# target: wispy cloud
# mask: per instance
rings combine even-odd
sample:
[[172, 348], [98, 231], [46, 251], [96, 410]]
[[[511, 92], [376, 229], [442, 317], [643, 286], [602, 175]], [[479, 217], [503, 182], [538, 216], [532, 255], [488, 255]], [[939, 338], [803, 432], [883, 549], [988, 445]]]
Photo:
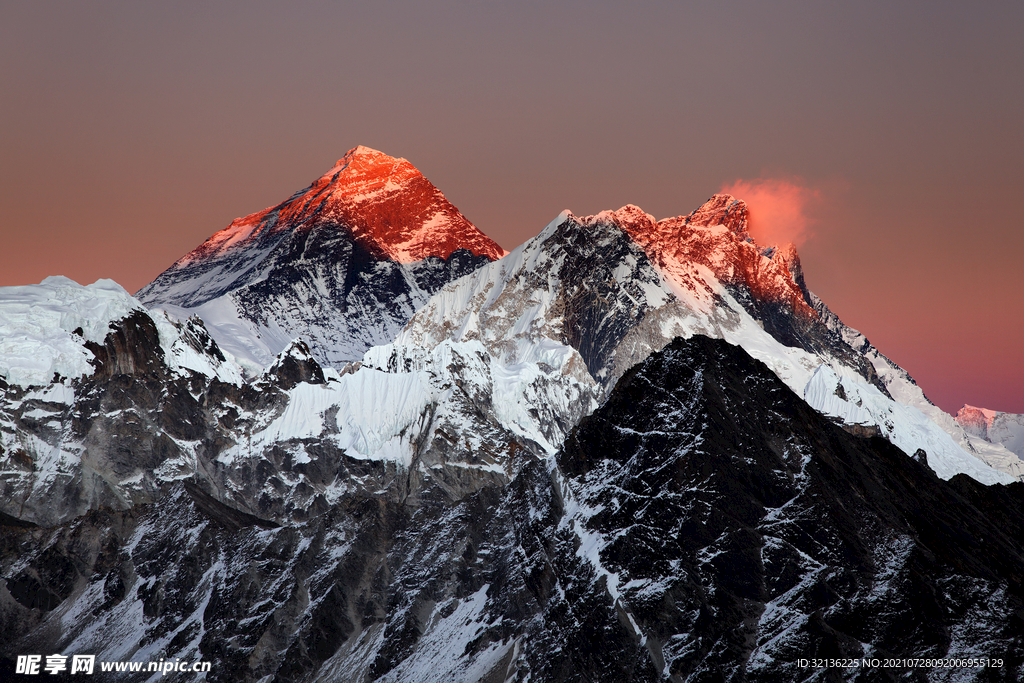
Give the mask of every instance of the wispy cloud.
[[739, 179], [724, 186], [721, 191], [747, 202], [749, 213], [748, 230], [753, 238], [761, 245], [783, 244], [791, 242], [799, 246], [812, 235], [812, 220], [808, 214], [808, 207], [811, 202], [820, 198], [820, 192], [793, 180], [765, 178], [750, 180]]

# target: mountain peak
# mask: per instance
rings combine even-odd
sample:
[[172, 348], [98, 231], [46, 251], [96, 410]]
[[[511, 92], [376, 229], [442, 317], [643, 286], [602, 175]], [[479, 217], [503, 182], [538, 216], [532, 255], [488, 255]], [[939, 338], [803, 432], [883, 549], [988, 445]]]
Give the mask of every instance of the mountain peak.
[[447, 258], [457, 249], [465, 249], [476, 255], [496, 259], [508, 253], [468, 221], [423, 174], [404, 158], [395, 158], [369, 147], [357, 146], [345, 154], [331, 169], [281, 204], [237, 219], [180, 260], [176, 267], [221, 256], [257, 241], [261, 236], [272, 235], [288, 230], [308, 230], [326, 223], [334, 223], [349, 229], [354, 240], [381, 257], [404, 263], [418, 261], [431, 256]]
[[698, 208], [685, 217], [685, 224], [697, 227], [707, 227], [722, 225], [744, 240], [750, 238], [747, 231], [748, 221], [748, 209], [745, 201], [736, 198], [729, 194], [723, 193], [716, 193]]
[[396, 164], [402, 164], [414, 169], [411, 164], [404, 158], [396, 158], [378, 150], [363, 145], [359, 145], [349, 150], [335, 165], [326, 175], [330, 175], [346, 168], [353, 163], [358, 165], [375, 167], [392, 166]]
[[396, 158], [374, 149], [360, 145], [348, 151], [329, 171], [312, 184], [325, 186], [342, 173], [345, 187], [351, 189], [369, 189], [378, 183], [385, 183], [389, 180], [395, 181], [422, 175], [410, 162], [403, 158]]
[[357, 156], [361, 157], [365, 156], [374, 157], [385, 157], [389, 159], [393, 158], [380, 151], [372, 148], [361, 145], [357, 145], [356, 147], [350, 150], [346, 154], [337, 164], [341, 165], [349, 159]]
[[978, 436], [985, 438], [990, 427], [991, 428], [998, 412], [965, 404], [959, 410], [955, 417], [956, 421], [969, 432]]
[[682, 291], [702, 298], [707, 290], [698, 267], [708, 268], [718, 281], [727, 285], [745, 285], [756, 300], [784, 304], [806, 318], [817, 317], [808, 304], [799, 258], [793, 245], [763, 250], [757, 246], [747, 232], [748, 210], [745, 202], [727, 194], [715, 194], [700, 207], [687, 215], [657, 221], [637, 207], [629, 205], [614, 212], [605, 212], [596, 216], [614, 222], [642, 247], [649, 257], [670, 280]]
[[310, 189], [315, 191], [310, 200], [317, 201], [323, 196], [324, 213], [349, 226], [356, 240], [398, 262], [413, 262], [432, 256], [446, 258], [459, 249], [466, 249], [478, 256], [486, 256], [493, 260], [503, 257], [507, 252], [472, 225], [423, 174], [404, 158], [396, 158], [364, 146], [357, 146], [346, 154], [331, 171], [320, 178]]
[[358, 360], [369, 347], [390, 341], [434, 291], [483, 264], [506, 255], [503, 249], [472, 225], [410, 162], [361, 145], [350, 150], [324, 174], [280, 204], [236, 220], [183, 257], [135, 295], [148, 307], [162, 307], [176, 317], [201, 316], [219, 346], [255, 365], [264, 367], [298, 335], [304, 336], [317, 360], [327, 365]]

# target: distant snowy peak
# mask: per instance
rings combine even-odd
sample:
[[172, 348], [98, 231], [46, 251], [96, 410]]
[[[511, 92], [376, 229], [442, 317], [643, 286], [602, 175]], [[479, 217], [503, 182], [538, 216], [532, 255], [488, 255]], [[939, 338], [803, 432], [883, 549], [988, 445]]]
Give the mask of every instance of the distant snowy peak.
[[964, 405], [958, 412], [955, 418], [957, 422], [967, 433], [994, 444], [1001, 445], [1019, 457], [1024, 459], [1024, 415], [991, 410], [968, 405]]
[[24, 387], [49, 384], [56, 375], [67, 378], [78, 378], [92, 373], [94, 356], [86, 347], [87, 342], [102, 343], [109, 330], [110, 324], [143, 308], [125, 290], [111, 280], [99, 280], [91, 285], [83, 286], [66, 277], [52, 276], [35, 285], [0, 287], [0, 378], [10, 384]]
[[983, 438], [987, 438], [989, 429], [993, 424], [996, 418], [1000, 413], [995, 411], [964, 404], [956, 414], [955, 419], [964, 429], [970, 433]]
[[637, 207], [629, 205], [620, 210], [582, 219], [585, 223], [600, 220], [612, 222], [629, 235], [668, 279], [683, 292], [702, 300], [710, 293], [708, 271], [720, 284], [745, 287], [755, 300], [786, 305], [802, 318], [814, 319], [818, 316], [809, 304], [795, 245], [757, 245], [747, 232], [747, 210], [745, 202], [724, 194], [717, 194], [689, 215], [657, 221]]
[[467, 249], [475, 255], [484, 255], [493, 260], [502, 257], [506, 252], [469, 222], [454, 205], [409, 162], [363, 146], [351, 150], [328, 171], [309, 186], [281, 204], [236, 220], [180, 260], [177, 265], [217, 256], [231, 249], [247, 245], [264, 232], [270, 234], [289, 229], [301, 229], [326, 218], [349, 227], [355, 240], [372, 252], [395, 261], [407, 263], [433, 256], [447, 258], [456, 249]]

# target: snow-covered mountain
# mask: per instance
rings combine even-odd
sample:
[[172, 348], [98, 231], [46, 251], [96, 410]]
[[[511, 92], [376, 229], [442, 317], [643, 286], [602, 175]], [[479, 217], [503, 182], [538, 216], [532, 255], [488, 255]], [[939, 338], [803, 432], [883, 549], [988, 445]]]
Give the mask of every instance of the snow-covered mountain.
[[[565, 211], [538, 235], [502, 259], [442, 288], [413, 318], [394, 343], [428, 347], [446, 340], [479, 340], [505, 365], [532, 360], [538, 351], [558, 344], [578, 351], [592, 379], [607, 392], [627, 369], [679, 336], [707, 335], [736, 344], [769, 366], [791, 389], [819, 410], [854, 429], [873, 428], [912, 455], [923, 448], [931, 466], [945, 478], [964, 472], [985, 483], [1014, 481], [1020, 473], [1016, 456], [982, 458], [956, 441], [965, 435], [948, 414], [945, 421], [930, 419], [945, 414], [931, 404], [909, 376], [874, 349], [860, 334], [844, 326], [806, 287], [795, 247], [759, 246], [746, 233], [746, 204], [728, 195], [716, 195], [688, 216], [658, 221], [635, 206], [582, 218]], [[846, 397], [839, 389], [839, 378], [852, 389]]]
[[[846, 424], [877, 429], [912, 454], [922, 448], [940, 473], [966, 472], [985, 482], [1009, 481], [1024, 474], [1024, 461], [1001, 445], [975, 438], [929, 401], [907, 373], [879, 353], [861, 334], [845, 326], [805, 285], [797, 250], [791, 245], [757, 245], [747, 231], [748, 212], [744, 201], [720, 193], [688, 215], [659, 221], [633, 206], [580, 219], [567, 212], [509, 257], [475, 271], [505, 253], [477, 230], [410, 163], [358, 146], [316, 182], [281, 205], [236, 221], [178, 262], [138, 293], [142, 302], [182, 319], [194, 314], [202, 318], [219, 345], [256, 373], [299, 336], [323, 365], [342, 369], [373, 346], [396, 342], [399, 346], [426, 347], [443, 342], [481, 339], [501, 367], [542, 359], [553, 345], [576, 349], [589, 372], [575, 372], [580, 392], [592, 394], [594, 381], [607, 391], [621, 373], [678, 335], [709, 334], [739, 344], [769, 365], [798, 393]], [[839, 376], [877, 388], [879, 404], [873, 412], [809, 389], [812, 376], [823, 363]], [[400, 336], [400, 328], [446, 283], [471, 272], [470, 277], [434, 300]], [[889, 419], [897, 411], [905, 420]]]
[[812, 305], [819, 314], [823, 323], [837, 334], [853, 349], [868, 359], [882, 384], [890, 396], [899, 403], [919, 411], [951, 437], [960, 450], [973, 456], [993, 468], [1024, 482], [1024, 454], [1011, 451], [1001, 443], [988, 441], [968, 431], [963, 424], [931, 402], [922, 389], [909, 374], [871, 344], [863, 334], [847, 326], [817, 297], [811, 294]]
[[160, 308], [181, 319], [197, 314], [220, 345], [241, 360], [262, 368], [300, 334], [320, 361], [337, 367], [359, 359], [369, 347], [390, 342], [411, 316], [438, 287], [505, 254], [504, 250], [478, 230], [410, 162], [361, 146], [350, 151], [321, 177], [283, 203], [237, 220], [183, 257], [136, 295], [149, 308]]
[[[301, 340], [293, 342], [253, 379], [244, 382], [242, 368], [209, 337], [199, 317], [177, 323], [160, 311], [149, 311], [110, 280], [84, 287], [66, 278], [49, 278], [41, 284], [0, 290], [0, 515], [51, 527], [98, 508], [122, 509], [158, 499], [166, 487], [186, 478], [212, 498], [271, 524], [299, 521], [353, 491], [373, 491], [413, 505], [426, 490], [435, 498], [457, 500], [485, 484], [507, 482], [521, 464], [521, 453], [537, 459], [553, 455], [573, 425], [597, 406], [597, 392], [575, 350], [558, 347], [512, 367], [498, 363], [479, 342], [444, 342], [431, 349], [383, 344], [368, 351], [361, 362], [339, 371], [321, 367]], [[267, 463], [262, 476], [253, 476], [261, 461]]]
[[162, 485], [193, 476], [208, 433], [196, 389], [211, 382], [239, 388], [243, 383], [240, 368], [224, 356], [197, 319], [178, 322], [148, 311], [114, 282], [105, 279], [86, 287], [62, 277], [51, 277], [37, 285], [0, 288], [0, 518], [47, 526], [58, 525], [97, 508], [125, 508], [159, 499]]
[[[140, 292], [148, 308], [108, 280], [84, 287], [62, 277], [0, 291], [0, 678], [27, 652], [94, 653], [100, 661], [208, 660], [216, 681], [463, 681], [467, 683], [576, 681], [831, 680], [829, 671], [798, 667], [799, 657], [1004, 657], [1001, 669], [944, 668], [944, 680], [1014, 680], [1024, 677], [1023, 503], [1014, 416], [963, 412], [959, 423], [933, 406], [910, 376], [842, 322], [806, 288], [795, 247], [755, 244], [746, 230], [746, 204], [721, 194], [687, 216], [658, 221], [634, 206], [583, 218], [566, 212], [508, 256], [468, 223], [409, 163], [359, 147], [305, 191], [214, 236]], [[149, 680], [151, 673], [121, 674], [115, 680]]]
[[[189, 439], [173, 433], [173, 443], [144, 475], [135, 467], [120, 467], [124, 475], [105, 479], [114, 497], [89, 494], [87, 505], [126, 505], [179, 478], [192, 476], [210, 496], [247, 514], [278, 524], [301, 518], [354, 490], [380, 491], [412, 504], [425, 489], [454, 502], [489, 482], [508, 482], [520, 465], [514, 456], [519, 450], [541, 458], [551, 456], [580, 419], [595, 409], [623, 372], [679, 336], [703, 335], [724, 338], [760, 359], [815, 408], [855, 430], [873, 429], [913, 456], [921, 448], [931, 467], [945, 479], [962, 472], [986, 483], [1013, 480], [967, 452], [916, 408], [892, 401], [874, 365], [840, 336], [856, 337], [805, 290], [795, 249], [761, 248], [746, 235], [744, 203], [719, 194], [688, 217], [657, 222], [634, 206], [581, 219], [566, 213], [506, 258], [486, 265], [438, 292], [392, 343], [370, 348], [358, 363], [324, 370], [303, 342], [293, 342], [251, 382], [243, 384], [236, 360], [210, 339], [198, 318], [173, 324], [162, 311], [151, 314], [112, 283], [84, 287], [55, 278], [39, 286], [11, 290], [0, 314], [10, 321], [10, 349], [28, 348], [14, 333], [39, 309], [39, 326], [52, 316], [67, 327], [88, 318], [89, 331], [70, 334], [56, 323], [35, 335], [43, 351], [8, 354], [9, 376], [30, 376], [17, 364], [59, 356], [66, 365], [36, 371], [26, 386], [81, 380], [78, 391], [88, 395], [100, 382], [90, 377], [89, 349], [133, 317], [164, 332], [156, 353], [166, 365], [182, 366], [174, 329], [187, 329], [207, 355], [193, 358], [187, 389], [216, 420], [196, 414], [183, 419], [195, 426]], [[23, 519], [51, 524], [85, 509], [51, 504], [57, 491], [49, 483], [53, 476], [76, 482], [91, 472], [90, 458], [80, 456], [6, 481]], [[93, 433], [59, 431], [34, 435], [28, 457], [40, 464], [54, 459], [42, 453], [86, 453]], [[96, 417], [149, 414], [144, 423], [158, 425], [161, 414], [185, 410], [159, 401], [143, 408], [120, 401]], [[27, 404], [18, 396], [8, 403], [10, 444]], [[48, 409], [52, 414], [83, 411], [74, 392]], [[267, 479], [252, 478], [253, 459], [271, 461], [278, 474]], [[281, 365], [310, 369], [289, 380]], [[181, 394], [184, 381], [161, 392], [167, 397]], [[26, 508], [47, 514], [24, 517]], [[128, 448], [153, 449], [141, 441]], [[179, 375], [159, 370], [160, 379]], [[160, 365], [152, 359], [139, 367]]]
[[988, 462], [1005, 462], [1007, 469], [1024, 482], [1024, 415], [996, 411], [965, 405], [958, 412], [955, 419], [958, 426], [964, 430], [967, 447]]

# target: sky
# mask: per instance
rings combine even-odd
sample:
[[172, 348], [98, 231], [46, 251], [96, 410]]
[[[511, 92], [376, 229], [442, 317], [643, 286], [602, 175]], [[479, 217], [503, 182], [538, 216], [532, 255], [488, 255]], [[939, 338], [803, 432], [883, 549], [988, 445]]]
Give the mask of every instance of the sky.
[[83, 283], [111, 277], [132, 293], [234, 218], [279, 203], [329, 169], [349, 148], [362, 144], [411, 161], [478, 227], [509, 250], [536, 234], [564, 208], [581, 216], [634, 203], [658, 218], [687, 214], [720, 189], [744, 190], [764, 234], [797, 241], [809, 287], [842, 318], [913, 375], [929, 397], [947, 412], [967, 404], [1024, 414], [1024, 222], [1018, 205], [1024, 194], [1024, 2], [559, 2], [231, 2], [0, 2], [0, 285], [29, 284], [60, 273]]

